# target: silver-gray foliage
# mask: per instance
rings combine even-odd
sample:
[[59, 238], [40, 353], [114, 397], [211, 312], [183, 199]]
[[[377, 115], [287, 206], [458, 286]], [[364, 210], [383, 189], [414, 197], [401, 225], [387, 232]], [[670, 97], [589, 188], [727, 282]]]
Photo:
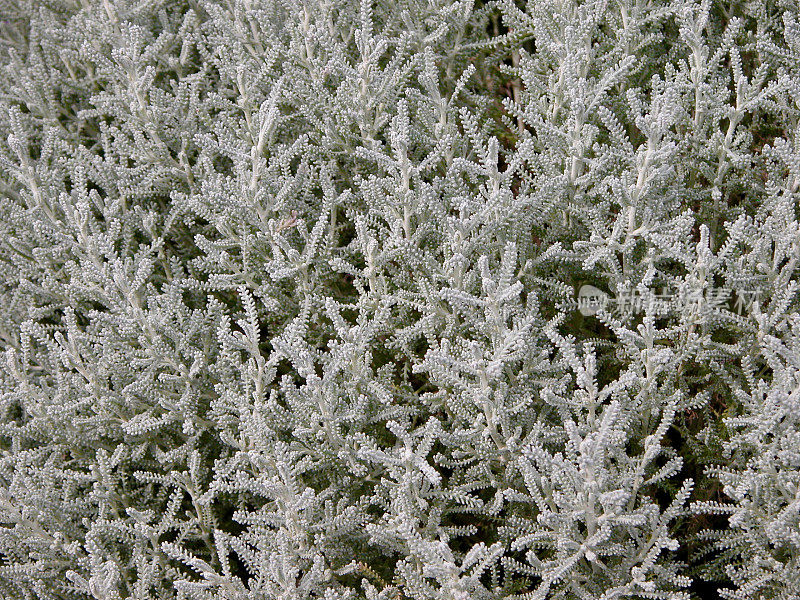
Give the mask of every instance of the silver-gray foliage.
[[[798, 294], [800, 167], [800, 10], [793, 0], [398, 0], [0, 0], [0, 512], [0, 597], [16, 600], [296, 600], [685, 599], [718, 595], [737, 600], [800, 598], [800, 324]], [[616, 300], [591, 315], [579, 312], [575, 292], [589, 284]]]

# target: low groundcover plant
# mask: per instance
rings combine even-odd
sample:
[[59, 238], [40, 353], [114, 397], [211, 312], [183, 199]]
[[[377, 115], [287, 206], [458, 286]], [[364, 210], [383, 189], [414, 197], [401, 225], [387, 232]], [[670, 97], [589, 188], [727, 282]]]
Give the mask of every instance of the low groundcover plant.
[[792, 0], [0, 0], [0, 597], [10, 600], [429, 600], [800, 599], [800, 222], [800, 7]]

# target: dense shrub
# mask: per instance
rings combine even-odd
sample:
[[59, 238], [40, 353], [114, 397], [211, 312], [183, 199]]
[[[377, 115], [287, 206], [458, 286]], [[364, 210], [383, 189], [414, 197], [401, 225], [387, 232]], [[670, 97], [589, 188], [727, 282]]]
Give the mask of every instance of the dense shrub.
[[790, 599], [800, 598], [800, 321], [798, 297], [800, 166], [800, 12], [794, 0], [518, 0], [361, 0], [0, 0], [0, 411], [0, 597], [15, 599], [427, 600], [679, 598]]

